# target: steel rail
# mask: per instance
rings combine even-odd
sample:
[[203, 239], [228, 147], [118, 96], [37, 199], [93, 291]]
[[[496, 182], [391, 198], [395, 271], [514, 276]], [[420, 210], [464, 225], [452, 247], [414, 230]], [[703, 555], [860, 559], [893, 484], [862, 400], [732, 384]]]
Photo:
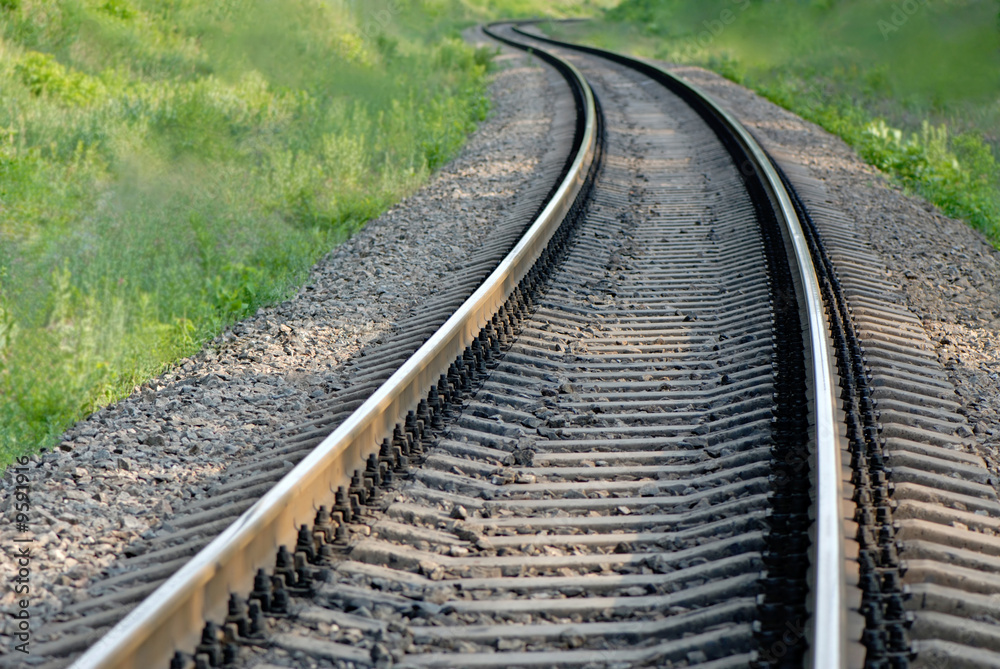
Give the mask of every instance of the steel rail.
[[351, 475], [392, 431], [492, 318], [535, 263], [581, 193], [598, 152], [598, 116], [592, 90], [576, 68], [558, 57], [541, 52], [537, 54], [563, 71], [578, 101], [580, 121], [570, 165], [551, 197], [522, 238], [486, 280], [439, 329], [377, 391], [266, 494], [139, 605], [72, 665], [76, 669], [147, 669], [167, 666], [175, 650], [195, 648], [205, 620], [224, 618], [230, 593], [249, 593], [256, 569], [272, 564], [277, 546], [295, 543], [297, 526], [311, 522], [319, 505], [329, 504], [337, 487], [349, 484]]
[[662, 83], [694, 107], [726, 143], [734, 143], [746, 159], [739, 167], [747, 179], [756, 179], [770, 200], [790, 250], [789, 260], [797, 270], [795, 277], [809, 374], [807, 380], [811, 397], [812, 473], [815, 493], [813, 507], [814, 526], [811, 594], [810, 649], [806, 663], [813, 668], [845, 669], [848, 661], [846, 571], [846, 552], [844, 539], [843, 482], [839, 429], [835, 420], [837, 401], [834, 360], [822, 293], [806, 237], [790, 196], [767, 154], [748, 130], [711, 97], [692, 84], [654, 64], [598, 48], [569, 43], [514, 28], [516, 32], [533, 39], [605, 58], [639, 71]]

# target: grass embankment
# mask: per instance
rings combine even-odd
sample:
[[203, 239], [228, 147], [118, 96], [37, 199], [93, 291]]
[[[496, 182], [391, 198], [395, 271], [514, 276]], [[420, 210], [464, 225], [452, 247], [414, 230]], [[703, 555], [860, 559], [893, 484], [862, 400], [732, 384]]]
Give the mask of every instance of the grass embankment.
[[453, 154], [488, 108], [484, 90], [487, 53], [476, 53], [452, 35], [400, 40], [360, 24], [367, 18], [319, 0], [201, 2], [197, 0], [4, 1], [0, 10], [0, 262], [0, 465], [18, 453], [43, 447], [73, 420], [120, 396], [233, 321], [286, 294], [318, 257], [411, 189]]
[[504, 15], [565, 15], [590, 9], [589, 1], [479, 0], [377, 0], [358, 2], [315, 0], [0, 0], [0, 219], [0, 468], [18, 455], [47, 447], [70, 423], [131, 392], [136, 385], [197, 348], [228, 324], [290, 294], [319, 257], [417, 186], [455, 153], [489, 108], [484, 89], [490, 52], [473, 50], [459, 39], [462, 26]]
[[994, 0], [813, 0], [770, 2], [758, 0], [625, 0], [593, 23], [549, 27], [555, 34], [656, 59], [707, 66], [844, 138], [864, 159], [939, 206], [946, 214], [965, 219], [1000, 246], [1000, 171], [996, 158], [1000, 153], [1000, 4]]

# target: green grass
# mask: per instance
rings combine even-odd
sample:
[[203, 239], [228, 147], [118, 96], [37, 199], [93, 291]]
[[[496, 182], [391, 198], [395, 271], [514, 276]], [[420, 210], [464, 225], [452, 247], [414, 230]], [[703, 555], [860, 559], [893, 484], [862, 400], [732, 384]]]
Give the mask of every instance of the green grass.
[[503, 16], [567, 16], [594, 11], [589, 1], [469, 0], [0, 0], [0, 227], [0, 467], [17, 456], [51, 446], [65, 428], [191, 353], [229, 324], [291, 294], [317, 259], [423, 182], [454, 155], [488, 111], [487, 74], [493, 51], [472, 49], [460, 39], [463, 27]]
[[1000, 247], [1000, 170], [996, 158], [1000, 149], [1000, 3], [995, 0], [913, 0], [909, 3], [885, 0], [701, 0], [625, 0], [588, 25], [549, 26], [558, 35], [653, 58], [708, 67], [843, 137], [863, 158], [895, 178], [901, 184], [938, 205], [946, 214], [965, 219]]
[[48, 447], [67, 426], [191, 353], [226, 325], [292, 293], [318, 258], [419, 185], [459, 149], [471, 129], [489, 111], [485, 91], [490, 54], [464, 45], [459, 30], [475, 22], [505, 17], [599, 15], [597, 23], [552, 28], [567, 36], [666, 60], [707, 65], [845, 137], [864, 157], [911, 188], [1000, 241], [1000, 174], [995, 157], [1000, 145], [1000, 5], [994, 0], [928, 0], [894, 30], [884, 28], [898, 3], [881, 0], [701, 0], [554, 0], [365, 0], [0, 0], [0, 281], [0, 466], [17, 455]]

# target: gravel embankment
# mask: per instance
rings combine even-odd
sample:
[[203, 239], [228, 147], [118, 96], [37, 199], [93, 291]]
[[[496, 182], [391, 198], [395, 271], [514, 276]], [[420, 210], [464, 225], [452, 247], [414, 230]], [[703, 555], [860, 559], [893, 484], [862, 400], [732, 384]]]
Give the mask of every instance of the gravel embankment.
[[[222, 471], [248, 462], [272, 442], [278, 429], [299, 423], [315, 402], [350, 382], [340, 373], [345, 361], [392, 329], [393, 323], [419, 306], [425, 296], [446, 284], [450, 267], [478, 247], [515, 201], [517, 192], [530, 183], [537, 162], [546, 149], [553, 97], [543, 71], [520, 55], [506, 54], [497, 59], [503, 67], [492, 85], [493, 110], [459, 155], [425, 186], [322, 259], [296, 296], [237, 324], [172, 371], [150, 381], [130, 397], [104, 409], [67, 430], [57, 451], [32, 459], [28, 472], [31, 512], [31, 551], [30, 600], [31, 628], [35, 632], [67, 603], [87, 598], [86, 586], [133, 543], [152, 536], [185, 503], [211, 495]], [[18, 533], [13, 522], [13, 469], [0, 481], [0, 513], [6, 521], [0, 530], [0, 543], [9, 556], [16, 550]], [[12, 652], [13, 621], [6, 617], [0, 638], [0, 654]], [[9, 586], [0, 594], [0, 610], [14, 611], [20, 596]], [[0, 577], [8, 584], [17, 566], [7, 558], [0, 565]]]
[[854, 220], [857, 232], [885, 263], [887, 278], [898, 285], [898, 293], [890, 299], [908, 307], [922, 322], [957, 393], [975, 437], [977, 451], [986, 461], [1000, 492], [1000, 253], [981, 234], [962, 222], [945, 216], [923, 199], [905, 194], [876, 169], [864, 163], [842, 140], [714, 73], [696, 67], [670, 67], [674, 71], [716, 97], [756, 134], [765, 147], [791, 156], [825, 183], [834, 205]]

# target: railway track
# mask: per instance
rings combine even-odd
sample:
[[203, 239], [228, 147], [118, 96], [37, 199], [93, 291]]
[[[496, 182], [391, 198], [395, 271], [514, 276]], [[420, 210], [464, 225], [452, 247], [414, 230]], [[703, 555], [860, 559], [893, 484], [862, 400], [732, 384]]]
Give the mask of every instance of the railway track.
[[541, 55], [567, 79], [567, 93], [557, 112], [559, 140], [544, 162], [553, 179], [526, 193], [508, 228], [468, 262], [467, 277], [358, 364], [357, 385], [335, 397], [306, 425], [297, 426], [252, 476], [239, 478], [105, 584], [47, 648], [51, 666], [63, 666], [93, 642], [73, 666], [710, 666], [988, 666], [996, 658], [1000, 508], [981, 462], [962, 450], [961, 418], [919, 340], [919, 327], [884, 302], [870, 262], [822, 203], [822, 188], [791, 168], [778, 170], [752, 137], [711, 101], [656, 67], [611, 54], [554, 43], [507, 24], [490, 35]]

